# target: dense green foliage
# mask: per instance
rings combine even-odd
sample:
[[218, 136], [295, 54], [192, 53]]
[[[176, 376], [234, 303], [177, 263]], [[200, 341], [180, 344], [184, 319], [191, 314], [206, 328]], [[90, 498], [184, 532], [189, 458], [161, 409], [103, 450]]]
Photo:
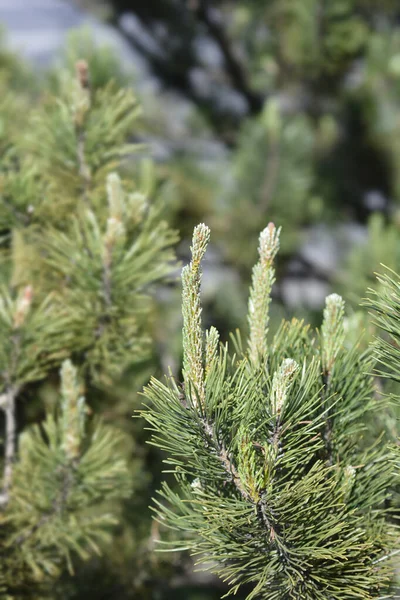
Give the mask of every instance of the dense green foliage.
[[[323, 586], [331, 585], [329, 598], [386, 598], [386, 576], [392, 567], [383, 559], [393, 543], [399, 464], [392, 456], [394, 439], [398, 439], [397, 277], [375, 279], [382, 264], [400, 271], [399, 209], [399, 3], [369, 0], [145, 0], [88, 0], [78, 4], [98, 12], [140, 53], [148, 68], [143, 78], [111, 51], [96, 47], [89, 33], [74, 32], [52, 72], [32, 74], [11, 52], [0, 50], [0, 410], [2, 487], [0, 521], [0, 596], [74, 599], [215, 600], [240, 584], [237, 596], [243, 598], [270, 581], [270, 597], [328, 598]], [[186, 268], [183, 352], [174, 249], [186, 263], [193, 226], [203, 220], [214, 232], [204, 265], [201, 315], [208, 334], [200, 334], [199, 273]], [[257, 252], [255, 238], [270, 220], [283, 227], [280, 253], [276, 257], [277, 283], [271, 270], [256, 265], [246, 328], [246, 297]], [[195, 571], [187, 551], [156, 553], [158, 539], [175, 545], [176, 531], [162, 527], [166, 520], [179, 530], [179, 547], [216, 558], [210, 567], [228, 581]], [[138, 392], [152, 375], [159, 377], [169, 372], [167, 387], [155, 381], [147, 388], [151, 398], [147, 415], [154, 427], [167, 426], [149, 448], [143, 420], [131, 417], [141, 403]], [[158, 506], [161, 522], [152, 519], [148, 505], [160, 481], [162, 446], [172, 461]], [[378, 333], [382, 374], [370, 378], [374, 363], [367, 346]], [[375, 321], [360, 304], [369, 286], [379, 294]], [[346, 301], [345, 317], [338, 297], [330, 295], [320, 333], [304, 323], [320, 324], [324, 296], [337, 291]], [[235, 335], [227, 349], [225, 342], [236, 325], [250, 340], [248, 346]], [[269, 317], [258, 324], [252, 312]], [[278, 392], [287, 395], [279, 411]]]
[[302, 321], [283, 322], [275, 337], [268, 344], [269, 298], [274, 277], [273, 259], [278, 248], [279, 233], [271, 223], [260, 235], [259, 261], [254, 268], [249, 303], [249, 339], [243, 347], [239, 333], [233, 341], [235, 352], [230, 354], [227, 344], [219, 347], [217, 331], [212, 327], [203, 338], [200, 315], [200, 266], [209, 238], [209, 229], [203, 225], [196, 227], [193, 238], [192, 261], [183, 271], [183, 308], [184, 382], [181, 386], [171, 377], [165, 385], [154, 379], [145, 391], [151, 407], [144, 414], [154, 432], [153, 443], [164, 450], [181, 491], [164, 483], [157, 505], [159, 521], [181, 532], [181, 544], [228, 582], [233, 593], [246, 583], [253, 587], [247, 598], [315, 600], [319, 599], [382, 598], [389, 588], [390, 570], [387, 559], [398, 543], [398, 536], [387, 520], [386, 512], [395, 471], [393, 454], [380, 433], [368, 432], [367, 424], [386, 407], [385, 397], [376, 398], [373, 384], [371, 355], [355, 347], [346, 347], [343, 325], [344, 307], [342, 299], [334, 294], [327, 298], [321, 330], [317, 337]]
[[[163, 219], [163, 199], [152, 194], [152, 165], [146, 160], [133, 178], [122, 174], [121, 163], [140, 147], [128, 142], [137, 121], [138, 104], [131, 91], [112, 82], [97, 88], [91, 84], [87, 62], [77, 61], [76, 72], [62, 71], [53, 83], [55, 91], [30, 100], [28, 114], [22, 115], [26, 125], [9, 131], [1, 165], [1, 274], [0, 321], [1, 407], [4, 418], [4, 453], [1, 501], [1, 560], [0, 580], [6, 597], [49, 595], [54, 584], [51, 580], [68, 569], [72, 574], [77, 561], [102, 552], [122, 512], [122, 500], [132, 496], [132, 488], [140, 486], [139, 463], [134, 457], [133, 442], [114, 417], [108, 424], [103, 410], [96, 416], [83, 396], [103, 396], [116, 405], [114, 388], [135, 364], [137, 370], [152, 356], [151, 319], [153, 302], [150, 286], [166, 278], [175, 267], [173, 245], [178, 238]], [[38, 424], [30, 424], [29, 411], [20, 409], [21, 401], [30, 403], [42, 418]], [[8, 122], [16, 105], [11, 101], [3, 106], [2, 118]], [[61, 365], [61, 402], [55, 392], [58, 371]], [[48, 398], [47, 408], [33, 398]], [[133, 413], [131, 407], [118, 410]], [[9, 90], [18, 99], [18, 90]]]

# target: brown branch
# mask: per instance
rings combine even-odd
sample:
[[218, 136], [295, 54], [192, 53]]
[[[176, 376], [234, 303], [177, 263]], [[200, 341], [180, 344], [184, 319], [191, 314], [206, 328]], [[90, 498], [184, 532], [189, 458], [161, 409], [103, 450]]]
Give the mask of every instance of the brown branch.
[[[281, 532], [282, 528], [280, 524], [268, 514], [270, 510], [263, 493], [260, 498], [256, 503], [246, 491], [242, 483], [238, 472], [224, 445], [219, 443], [214, 434], [212, 426], [209, 422], [203, 419], [203, 424], [205, 432], [211, 440], [218, 453], [219, 458], [226, 472], [230, 477], [232, 482], [244, 500], [254, 505], [256, 509], [256, 515], [260, 525], [269, 533], [269, 542], [278, 548], [280, 557], [287, 561], [287, 554], [284, 542], [281, 538]], [[278, 427], [274, 437], [279, 434]]]
[[243, 498], [247, 501], [252, 501], [250, 497], [246, 491], [243, 486], [238, 472], [224, 445], [219, 443], [215, 436], [211, 424], [204, 419], [203, 421], [204, 429], [206, 433], [209, 437], [214, 445], [217, 449], [218, 455], [220, 460], [224, 467], [226, 472], [231, 478], [232, 482]]

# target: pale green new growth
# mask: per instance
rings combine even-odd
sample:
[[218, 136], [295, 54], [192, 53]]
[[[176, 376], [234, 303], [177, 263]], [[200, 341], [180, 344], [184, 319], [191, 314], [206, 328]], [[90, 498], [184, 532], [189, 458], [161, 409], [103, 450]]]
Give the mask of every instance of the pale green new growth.
[[355, 481], [356, 474], [356, 470], [353, 466], [349, 465], [345, 467], [343, 474], [342, 487], [343, 493], [343, 497], [347, 500], [350, 495], [354, 485]]
[[122, 221], [124, 216], [125, 210], [124, 192], [122, 187], [121, 180], [118, 174], [113, 172], [108, 175], [107, 180], [107, 193], [109, 209], [109, 217], [107, 220], [107, 226], [104, 241], [105, 239], [105, 261], [107, 265], [111, 259], [110, 253], [117, 240], [123, 237], [125, 233], [125, 229]]
[[135, 224], [141, 222], [147, 206], [148, 206], [148, 202], [147, 198], [145, 194], [141, 192], [134, 192], [128, 196], [128, 203], [130, 214], [132, 220]]
[[33, 292], [32, 286], [26, 286], [19, 294], [16, 303], [14, 317], [14, 328], [18, 329], [18, 328], [22, 326], [31, 308]]
[[195, 387], [192, 393], [192, 400], [196, 405], [198, 396], [200, 403], [204, 403], [205, 393], [204, 370], [203, 362], [204, 346], [201, 318], [200, 288], [201, 284], [201, 262], [210, 239], [210, 230], [205, 224], [199, 224], [194, 230], [191, 250], [192, 254], [192, 262], [182, 270], [182, 301], [183, 323], [183, 349], [184, 353], [183, 368], [184, 382]]
[[107, 221], [107, 226], [105, 235], [104, 239], [105, 245], [105, 259], [107, 263], [110, 259], [110, 252], [118, 239], [122, 238], [125, 232], [124, 227], [120, 220], [114, 217], [110, 217]]
[[208, 330], [206, 332], [206, 341], [205, 364], [205, 372], [206, 378], [214, 364], [217, 357], [218, 348], [219, 340], [219, 333], [217, 329], [213, 326]]
[[60, 373], [61, 377], [62, 408], [63, 430], [63, 440], [62, 447], [68, 460], [74, 460], [79, 458], [81, 442], [84, 432], [85, 401], [83, 396], [80, 395], [80, 390], [77, 378], [77, 370], [70, 360], [65, 360], [62, 365]]
[[299, 365], [293, 359], [287, 358], [289, 359], [284, 359], [279, 368], [275, 373], [273, 377], [271, 395], [271, 405], [272, 411], [275, 416], [279, 416], [284, 406], [295, 375], [299, 368]]
[[279, 243], [280, 227], [278, 230], [273, 223], [270, 223], [261, 233], [259, 239], [259, 260], [253, 269], [248, 310], [249, 336], [248, 344], [250, 361], [254, 367], [259, 366], [267, 351], [267, 338], [269, 319], [269, 310], [271, 291], [275, 278], [275, 270], [273, 266], [274, 259], [279, 249]]
[[321, 328], [322, 346], [322, 367], [326, 376], [330, 376], [336, 358], [343, 344], [344, 338], [344, 300], [337, 294], [332, 294], [326, 298], [326, 304], [323, 315], [323, 323]]
[[112, 171], [107, 177], [107, 196], [108, 200], [109, 210], [110, 217], [121, 221], [124, 213], [124, 193], [122, 187], [121, 180], [118, 174]]

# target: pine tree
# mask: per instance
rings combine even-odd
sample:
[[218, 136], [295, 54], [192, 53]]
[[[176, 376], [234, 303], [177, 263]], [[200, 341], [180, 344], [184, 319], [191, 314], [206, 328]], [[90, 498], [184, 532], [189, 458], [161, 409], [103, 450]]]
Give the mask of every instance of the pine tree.
[[[153, 356], [151, 318], [154, 308], [152, 285], [166, 279], [176, 266], [172, 247], [177, 238], [165, 221], [165, 203], [161, 195], [155, 195], [154, 170], [149, 159], [142, 160], [131, 178], [125, 165], [143, 146], [129, 142], [136, 128], [139, 106], [132, 92], [111, 81], [103, 86], [100, 76], [93, 86], [87, 61], [78, 60], [74, 72], [63, 71], [52, 81], [53, 90], [36, 98], [24, 118], [26, 127], [9, 129], [0, 170], [1, 192], [0, 215], [1, 230], [0, 303], [0, 406], [4, 421], [0, 525], [0, 586], [5, 597], [46, 597], [57, 575], [67, 570], [72, 574], [77, 563], [101, 553], [122, 510], [121, 501], [131, 495], [135, 477], [140, 479], [137, 460], [131, 460], [132, 442], [120, 423], [131, 419], [122, 412], [118, 418], [100, 419], [93, 414], [97, 396], [115, 404], [112, 393], [129, 370], [138, 369]], [[61, 391], [57, 398], [54, 392], [57, 371], [61, 368]], [[2, 117], [8, 117], [13, 103], [4, 103]], [[48, 389], [52, 399], [42, 406]], [[34, 404], [34, 420], [26, 406]], [[19, 102], [13, 110], [22, 110]]]
[[184, 349], [183, 383], [169, 377], [165, 384], [153, 379], [144, 392], [150, 406], [143, 412], [154, 434], [152, 443], [166, 451], [168, 468], [174, 475], [178, 488], [165, 482], [155, 503], [159, 522], [176, 531], [179, 539], [165, 543], [173, 548], [187, 548], [204, 565], [228, 582], [232, 594], [247, 585], [248, 598], [320, 600], [371, 599], [388, 597], [392, 571], [390, 559], [399, 537], [387, 517], [386, 503], [390, 501], [392, 479], [396, 476], [391, 447], [367, 427], [368, 420], [386, 408], [386, 397], [376, 395], [370, 373], [374, 364], [371, 354], [347, 343], [344, 331], [344, 301], [336, 293], [327, 297], [321, 329], [317, 333], [296, 319], [283, 323], [271, 342], [268, 337], [270, 292], [274, 281], [274, 259], [279, 247], [279, 230], [271, 223], [260, 235], [258, 261], [253, 270], [248, 312], [249, 334], [244, 344], [239, 333], [232, 337], [233, 351], [219, 341], [218, 331], [212, 327], [203, 335], [200, 298], [201, 264], [210, 236], [210, 229], [202, 224], [194, 229], [191, 262], [182, 272], [183, 345]]

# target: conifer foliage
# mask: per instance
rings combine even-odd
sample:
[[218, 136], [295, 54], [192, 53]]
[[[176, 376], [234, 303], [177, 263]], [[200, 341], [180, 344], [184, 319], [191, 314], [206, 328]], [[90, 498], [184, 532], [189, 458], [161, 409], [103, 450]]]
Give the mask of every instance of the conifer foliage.
[[105, 499], [126, 497], [130, 490], [127, 464], [118, 447], [121, 441], [118, 431], [99, 422], [88, 432], [86, 404], [78, 382], [76, 369], [70, 361], [65, 360], [61, 370], [61, 398], [60, 407], [56, 416], [49, 414], [41, 426], [33, 426], [21, 435], [19, 446], [19, 459], [15, 467], [7, 520], [13, 532], [7, 543], [9, 550], [16, 546], [20, 549], [18, 558], [40, 581], [44, 573], [56, 575], [65, 561], [72, 572], [72, 555], [77, 555], [83, 559], [88, 558], [91, 552], [100, 552], [99, 542], [104, 542], [109, 536], [107, 529], [117, 521], [107, 510], [98, 510]]
[[218, 333], [213, 327], [203, 335], [200, 298], [201, 263], [210, 235], [209, 228], [201, 224], [194, 230], [191, 264], [183, 269], [183, 333], [184, 355], [183, 384], [169, 377], [166, 384], [153, 379], [145, 392], [150, 406], [143, 413], [153, 431], [153, 443], [167, 452], [166, 462], [176, 479], [180, 491], [164, 481], [157, 503], [158, 520], [179, 533], [176, 542], [164, 542], [174, 548], [187, 548], [208, 568], [228, 582], [233, 594], [244, 586], [249, 598], [312, 600], [380, 599], [389, 597], [391, 574], [390, 559], [397, 536], [386, 516], [394, 470], [392, 450], [369, 430], [366, 423], [387, 402], [374, 393], [371, 355], [347, 344], [344, 332], [344, 301], [335, 293], [327, 298], [321, 332], [313, 332], [307, 325], [295, 319], [283, 323], [271, 342], [267, 334], [269, 299], [274, 277], [273, 261], [279, 246], [279, 230], [272, 223], [260, 234], [259, 259], [253, 270], [248, 313], [249, 333], [247, 342], [243, 343], [238, 332], [229, 344], [219, 344]]
[[[118, 516], [115, 500], [128, 497], [132, 487], [132, 471], [128, 464], [121, 431], [96, 419], [85, 400], [86, 390], [110, 391], [127, 368], [145, 359], [150, 354], [151, 340], [149, 321], [152, 309], [151, 285], [167, 276], [175, 266], [172, 245], [177, 238], [164, 219], [162, 197], [154, 198], [153, 171], [147, 160], [132, 178], [124, 175], [123, 162], [140, 148], [130, 143], [139, 110], [132, 90], [122, 89], [112, 82], [100, 88], [92, 87], [87, 62], [78, 60], [75, 73], [60, 72], [53, 94], [45, 93], [25, 118], [28, 126], [11, 131], [0, 167], [1, 279], [0, 304], [0, 408], [4, 418], [2, 476], [0, 504], [0, 592], [13, 598], [18, 594], [45, 597], [37, 586], [68, 568], [72, 573], [76, 558], [84, 559], [101, 551]], [[42, 424], [26, 426], [25, 406], [44, 379], [51, 387], [59, 370], [62, 379], [59, 399], [48, 408]]]

